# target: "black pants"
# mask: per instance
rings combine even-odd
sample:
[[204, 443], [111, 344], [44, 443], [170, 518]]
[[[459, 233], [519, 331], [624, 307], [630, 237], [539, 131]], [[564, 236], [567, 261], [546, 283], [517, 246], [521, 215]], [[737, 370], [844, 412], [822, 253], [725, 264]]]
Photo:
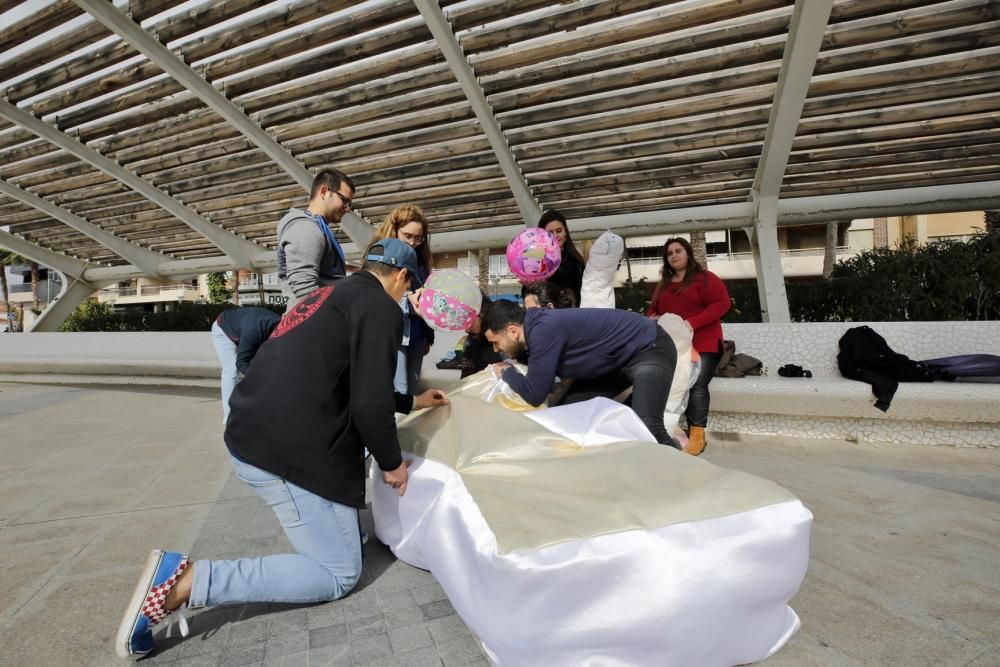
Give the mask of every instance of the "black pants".
[[585, 401], [598, 396], [613, 398], [632, 385], [631, 407], [658, 442], [679, 448], [679, 443], [667, 434], [664, 424], [663, 416], [677, 360], [676, 347], [668, 334], [657, 326], [657, 335], [653, 344], [633, 357], [621, 370], [601, 377], [589, 379], [574, 379], [572, 386], [560, 402], [561, 405]]
[[685, 414], [688, 426], [698, 426], [703, 427], [707, 426], [707, 422], [710, 404], [710, 394], [708, 386], [712, 378], [721, 357], [721, 353], [700, 353], [701, 363], [700, 371], [695, 383], [689, 391], [688, 404]]

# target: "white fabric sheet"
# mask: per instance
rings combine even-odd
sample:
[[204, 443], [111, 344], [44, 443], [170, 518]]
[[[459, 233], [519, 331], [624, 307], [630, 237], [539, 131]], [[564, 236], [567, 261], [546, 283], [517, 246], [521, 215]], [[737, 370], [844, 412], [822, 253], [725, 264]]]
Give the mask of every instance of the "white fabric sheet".
[[[797, 499], [708, 520], [681, 522], [647, 531], [631, 530], [554, 544], [539, 549], [498, 553], [497, 541], [457, 472], [435, 461], [413, 457], [408, 490], [403, 498], [376, 479], [372, 500], [377, 536], [403, 561], [431, 571], [447, 593], [453, 606], [497, 665], [521, 667], [542, 666], [727, 666], [760, 661], [781, 647], [799, 629], [799, 619], [787, 604], [804, 579], [808, 557], [811, 514]], [[605, 445], [622, 440], [654, 440], [632, 411], [609, 400], [597, 400], [524, 414], [530, 419], [585, 446]]]

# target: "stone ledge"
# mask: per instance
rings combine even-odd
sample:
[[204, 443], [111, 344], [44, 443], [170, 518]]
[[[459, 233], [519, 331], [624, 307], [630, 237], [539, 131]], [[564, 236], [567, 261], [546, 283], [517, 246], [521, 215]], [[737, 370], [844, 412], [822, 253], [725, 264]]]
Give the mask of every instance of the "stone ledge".
[[711, 383], [712, 411], [735, 413], [749, 412], [785, 415], [865, 418], [883, 421], [903, 420], [961, 422], [1000, 422], [1000, 385], [943, 382], [923, 383], [901, 383], [888, 410], [884, 412], [874, 407], [874, 397], [869, 384], [843, 378], [820, 377], [816, 378], [747, 377], [743, 378], [714, 378]]
[[764, 413], [731, 413], [713, 410], [709, 419], [709, 429], [713, 432], [747, 434], [766, 436], [840, 440], [869, 444], [884, 443], [990, 448], [1000, 448], [1000, 423], [966, 423], [839, 417], [819, 417]]

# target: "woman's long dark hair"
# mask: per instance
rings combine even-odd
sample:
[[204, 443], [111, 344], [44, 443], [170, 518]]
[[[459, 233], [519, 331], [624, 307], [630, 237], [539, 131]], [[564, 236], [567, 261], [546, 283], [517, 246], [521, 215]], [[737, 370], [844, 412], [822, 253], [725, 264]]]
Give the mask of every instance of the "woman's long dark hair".
[[682, 292], [690, 286], [697, 274], [706, 270], [696, 261], [692, 247], [688, 240], [681, 237], [676, 237], [666, 241], [663, 247], [663, 263], [661, 273], [661, 279], [654, 291], [651, 302], [655, 304], [660, 294], [670, 283], [674, 273], [668, 262], [667, 253], [669, 246], [673, 244], [679, 244], [685, 249], [688, 259], [685, 269], [685, 274], [678, 292]]
[[522, 297], [526, 297], [531, 294], [538, 299], [540, 307], [545, 308], [551, 305], [555, 309], [571, 308], [575, 306], [572, 290], [568, 289], [562, 289], [550, 281], [542, 281], [525, 285], [522, 289]]
[[561, 213], [553, 209], [544, 211], [538, 222], [538, 227], [544, 229], [551, 221], [559, 221], [564, 227], [566, 234], [566, 239], [563, 248], [564, 252], [568, 252], [570, 256], [574, 257], [581, 264], [585, 263], [583, 257], [576, 247], [572, 240], [569, 228], [565, 218]]

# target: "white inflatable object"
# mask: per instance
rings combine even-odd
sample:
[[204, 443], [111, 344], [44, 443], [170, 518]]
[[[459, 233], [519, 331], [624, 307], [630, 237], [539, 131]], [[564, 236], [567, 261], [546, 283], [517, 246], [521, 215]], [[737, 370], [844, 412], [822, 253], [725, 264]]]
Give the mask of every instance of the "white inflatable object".
[[606, 231], [597, 238], [591, 247], [583, 275], [580, 307], [593, 308], [615, 308], [614, 281], [616, 272], [625, 248], [624, 241], [619, 235]]
[[675, 314], [669, 313], [663, 315], [657, 320], [657, 324], [670, 335], [677, 349], [677, 361], [664, 413], [664, 424], [667, 432], [673, 434], [677, 429], [680, 417], [686, 410], [688, 393], [693, 383], [697, 378], [700, 361], [693, 347], [693, 332], [681, 317]]
[[496, 665], [520, 667], [693, 665], [726, 667], [760, 661], [778, 650], [799, 628], [799, 618], [787, 605], [805, 577], [812, 515], [793, 495], [770, 482], [723, 468], [657, 444], [632, 411], [605, 398], [522, 414], [471, 397], [458, 395], [450, 406], [408, 416], [399, 427], [405, 458], [413, 459], [407, 493], [401, 498], [373, 474], [372, 504], [378, 538], [405, 562], [432, 571], [454, 607]]

